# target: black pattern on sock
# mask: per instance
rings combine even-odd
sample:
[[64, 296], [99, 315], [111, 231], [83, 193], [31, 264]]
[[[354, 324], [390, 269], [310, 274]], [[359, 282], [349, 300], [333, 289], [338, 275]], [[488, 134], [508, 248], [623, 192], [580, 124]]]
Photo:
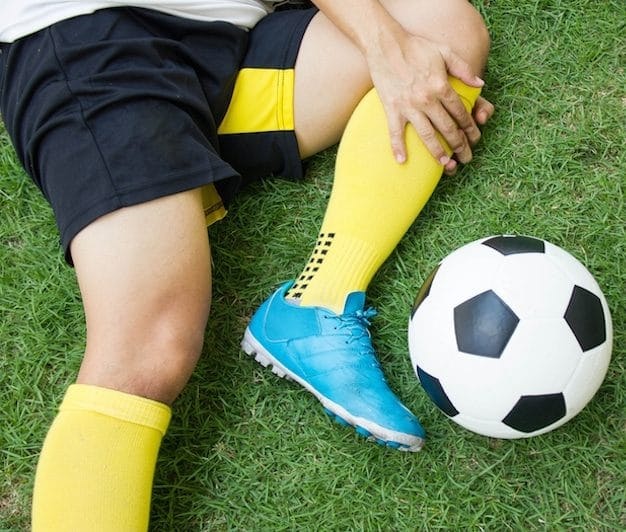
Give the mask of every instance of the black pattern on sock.
[[313, 281], [315, 274], [323, 264], [325, 257], [329, 252], [336, 234], [333, 232], [319, 234], [313, 251], [305, 268], [289, 290], [286, 295], [287, 299], [300, 299], [311, 281]]

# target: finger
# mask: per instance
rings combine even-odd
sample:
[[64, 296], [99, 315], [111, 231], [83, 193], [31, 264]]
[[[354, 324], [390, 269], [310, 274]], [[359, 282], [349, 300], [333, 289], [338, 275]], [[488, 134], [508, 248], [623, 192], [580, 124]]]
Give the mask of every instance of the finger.
[[495, 111], [494, 105], [483, 97], [479, 97], [476, 102], [473, 112], [474, 118], [479, 124], [484, 125], [493, 115]]
[[466, 136], [470, 146], [476, 144], [480, 139], [481, 133], [471, 113], [467, 111], [463, 105], [459, 96], [451, 87], [448, 92], [446, 92], [442, 102], [446, 110], [454, 120], [460, 129], [462, 129]]
[[397, 163], [402, 164], [407, 160], [405, 137], [406, 120], [394, 113], [387, 113], [388, 124], [390, 139], [392, 153]]
[[474, 74], [473, 70], [469, 64], [449, 48], [445, 46], [440, 46], [440, 52], [446, 64], [447, 70], [450, 75], [459, 79], [469, 86], [476, 87], [480, 87], [484, 86], [484, 81], [478, 76]]
[[427, 116], [422, 113], [414, 113], [409, 119], [409, 121], [417, 133], [424, 145], [431, 154], [440, 164], [444, 165], [448, 164], [451, 160], [438, 136], [435, 128]]
[[432, 108], [429, 117], [430, 121], [434, 127], [440, 134], [454, 153], [459, 161], [459, 162], [466, 163], [470, 161], [472, 157], [469, 141], [465, 133], [450, 115], [444, 106], [440, 104]]
[[457, 162], [453, 159], [449, 159], [451, 160], [444, 166], [444, 171], [445, 175], [450, 176], [451, 176], [455, 175], [457, 170], [458, 166]]

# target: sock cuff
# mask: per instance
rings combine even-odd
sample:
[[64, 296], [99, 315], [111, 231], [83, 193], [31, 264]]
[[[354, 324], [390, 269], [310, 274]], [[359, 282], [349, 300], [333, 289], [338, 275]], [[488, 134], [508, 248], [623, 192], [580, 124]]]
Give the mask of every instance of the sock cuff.
[[171, 410], [169, 406], [153, 400], [119, 391], [92, 385], [78, 384], [73, 384], [67, 390], [59, 410], [64, 411], [74, 410], [94, 412], [128, 422], [152, 428], [160, 432], [162, 437], [165, 433], [171, 419]]

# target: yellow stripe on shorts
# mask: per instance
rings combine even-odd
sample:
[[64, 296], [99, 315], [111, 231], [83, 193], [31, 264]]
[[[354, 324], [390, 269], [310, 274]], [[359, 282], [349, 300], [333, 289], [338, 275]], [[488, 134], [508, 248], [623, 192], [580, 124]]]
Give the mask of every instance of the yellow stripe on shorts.
[[219, 135], [290, 130], [294, 129], [293, 99], [294, 89], [294, 70], [251, 68], [245, 68], [239, 71], [230, 105], [224, 118], [218, 130]]
[[[229, 107], [223, 120], [218, 129], [218, 135], [256, 133], [278, 131], [294, 131], [293, 95], [294, 91], [294, 69], [242, 68], [238, 74]], [[213, 184], [203, 187], [202, 191], [203, 203], [207, 226], [223, 218], [227, 214], [223, 203]]]
[[225, 217], [227, 213], [222, 200], [213, 183], [208, 184], [201, 188], [203, 206], [206, 225], [209, 226]]

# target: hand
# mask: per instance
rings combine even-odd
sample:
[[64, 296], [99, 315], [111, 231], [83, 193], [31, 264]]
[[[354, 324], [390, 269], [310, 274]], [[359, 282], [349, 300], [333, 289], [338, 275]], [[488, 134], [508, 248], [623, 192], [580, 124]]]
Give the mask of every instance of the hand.
[[462, 163], [469, 162], [472, 157], [471, 148], [481, 137], [475, 118], [486, 121], [490, 115], [489, 105], [483, 104], [478, 115], [473, 116], [465, 110], [459, 97], [448, 83], [448, 75], [456, 77], [468, 85], [478, 87], [483, 86], [483, 81], [473, 74], [469, 65], [447, 47], [408, 33], [399, 26], [395, 31], [388, 33], [389, 38], [366, 55], [372, 79], [381, 99], [387, 115], [392, 149], [396, 160], [401, 163], [407, 159], [404, 133], [407, 122], [412, 125], [430, 152], [444, 167], [446, 171], [452, 171], [457, 163], [447, 155], [437, 133], [441, 135], [453, 151], [455, 159]]

